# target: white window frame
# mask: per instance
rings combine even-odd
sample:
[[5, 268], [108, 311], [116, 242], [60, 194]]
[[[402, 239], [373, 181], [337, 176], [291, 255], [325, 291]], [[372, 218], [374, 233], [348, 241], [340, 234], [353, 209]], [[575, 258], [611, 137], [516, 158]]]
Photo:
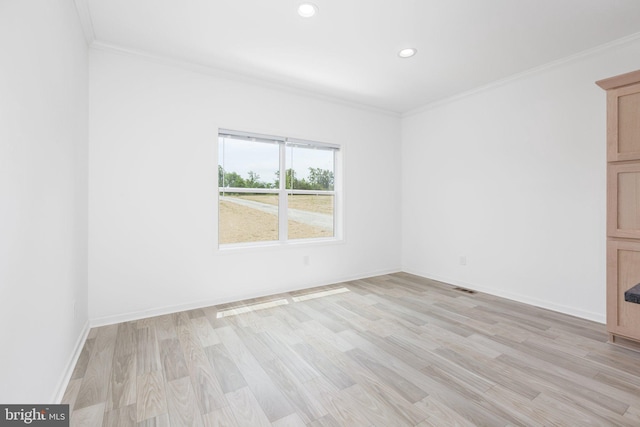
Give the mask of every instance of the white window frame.
[[[279, 189], [257, 188], [225, 187], [218, 181], [218, 202], [217, 247], [221, 250], [237, 248], [248, 248], [279, 245], [287, 245], [305, 243], [321, 243], [342, 241], [342, 161], [341, 154], [343, 149], [340, 145], [300, 139], [239, 131], [220, 128], [218, 134], [217, 145], [222, 137], [229, 137], [237, 139], [244, 139], [256, 142], [278, 144], [279, 148]], [[219, 220], [220, 204], [220, 194], [226, 192], [260, 194], [278, 194], [278, 240], [220, 244]], [[309, 190], [287, 189], [286, 184], [287, 154], [285, 150], [289, 147], [296, 147], [315, 148], [333, 151], [334, 179], [333, 190]], [[288, 239], [288, 196], [296, 194], [325, 195], [333, 195], [333, 236], [296, 239]], [[220, 165], [220, 158], [216, 164]]]

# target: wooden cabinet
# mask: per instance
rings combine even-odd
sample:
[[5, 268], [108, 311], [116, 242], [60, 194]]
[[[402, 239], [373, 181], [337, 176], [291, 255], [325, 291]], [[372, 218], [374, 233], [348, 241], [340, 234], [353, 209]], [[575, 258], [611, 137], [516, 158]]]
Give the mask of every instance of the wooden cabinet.
[[599, 86], [607, 91], [607, 328], [612, 342], [640, 349], [640, 304], [625, 301], [624, 293], [640, 282], [640, 70], [596, 82]]

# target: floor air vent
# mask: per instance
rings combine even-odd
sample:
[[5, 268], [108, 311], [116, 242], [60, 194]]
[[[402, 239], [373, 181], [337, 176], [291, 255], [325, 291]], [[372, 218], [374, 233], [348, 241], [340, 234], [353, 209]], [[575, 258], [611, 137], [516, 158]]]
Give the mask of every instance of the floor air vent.
[[464, 288], [458, 287], [454, 287], [454, 290], [461, 292], [463, 292], [469, 294], [475, 294], [476, 292], [476, 291]]

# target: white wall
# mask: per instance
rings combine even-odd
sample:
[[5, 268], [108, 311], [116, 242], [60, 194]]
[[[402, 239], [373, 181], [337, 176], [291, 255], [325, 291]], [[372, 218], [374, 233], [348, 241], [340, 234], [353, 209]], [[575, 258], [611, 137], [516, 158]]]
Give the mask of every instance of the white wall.
[[[403, 163], [403, 267], [406, 271], [603, 322], [605, 318], [605, 132], [605, 93], [593, 83], [597, 80], [640, 68], [640, 40], [597, 51], [439, 105], [405, 117], [402, 123]], [[467, 256], [467, 266], [460, 265], [460, 256]]]
[[[400, 122], [399, 118], [277, 90], [229, 80], [124, 54], [92, 49], [90, 56], [89, 245], [90, 316], [97, 324], [200, 305], [226, 301], [398, 270], [400, 266], [400, 192], [398, 187], [400, 172]], [[216, 252], [217, 230], [216, 148], [218, 127], [290, 136], [344, 145], [345, 171], [345, 244], [255, 250], [225, 255]], [[304, 255], [310, 256], [310, 266], [303, 266]]]
[[[64, 384], [64, 376], [87, 321], [87, 170], [88, 110], [88, 60], [87, 49], [72, 0], [3, 0], [0, 4], [0, 403], [39, 403], [54, 402]], [[75, 320], [73, 313], [73, 301], [77, 303]]]

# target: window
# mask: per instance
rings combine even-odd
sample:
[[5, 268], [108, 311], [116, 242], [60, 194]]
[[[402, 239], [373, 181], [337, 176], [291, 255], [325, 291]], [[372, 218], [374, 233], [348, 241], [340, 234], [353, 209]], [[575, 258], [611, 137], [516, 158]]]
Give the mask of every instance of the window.
[[218, 139], [219, 231], [219, 246], [265, 242], [283, 242], [305, 239], [332, 239], [336, 237], [337, 197], [336, 174], [339, 146], [323, 143], [220, 129]]

